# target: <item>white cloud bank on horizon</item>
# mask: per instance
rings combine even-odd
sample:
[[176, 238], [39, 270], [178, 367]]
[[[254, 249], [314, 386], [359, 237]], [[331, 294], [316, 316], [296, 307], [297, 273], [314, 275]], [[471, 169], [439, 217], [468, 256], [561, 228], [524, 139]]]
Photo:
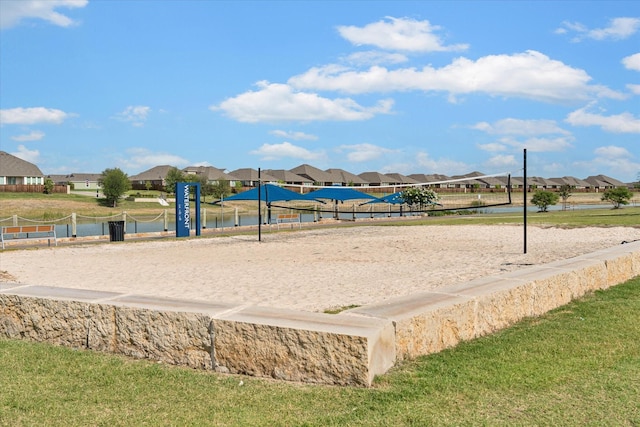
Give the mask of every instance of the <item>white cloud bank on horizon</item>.
[[56, 11], [59, 8], [83, 8], [88, 4], [88, 0], [22, 0], [20, 1], [0, 1], [0, 29], [6, 29], [16, 26], [26, 19], [40, 19], [61, 27], [69, 27], [75, 25], [76, 21], [63, 14]]
[[386, 148], [372, 144], [366, 143], [360, 143], [362, 144], [342, 145], [336, 148], [336, 151], [340, 153], [347, 151], [346, 157], [348, 161], [358, 163], [365, 162], [380, 158], [384, 155], [400, 151]]
[[248, 154], [260, 156], [262, 160], [268, 161], [271, 160], [275, 160], [283, 158], [291, 158], [311, 161], [321, 159], [325, 157], [325, 153], [322, 151], [316, 151], [314, 152], [287, 142], [285, 142], [278, 144], [264, 144], [257, 149], [249, 152]]
[[126, 150], [127, 157], [118, 158], [118, 163], [124, 165], [125, 169], [141, 170], [160, 165], [165, 165], [180, 166], [184, 167], [189, 166], [189, 161], [179, 156], [167, 153], [158, 152], [154, 152], [146, 148], [134, 147]]

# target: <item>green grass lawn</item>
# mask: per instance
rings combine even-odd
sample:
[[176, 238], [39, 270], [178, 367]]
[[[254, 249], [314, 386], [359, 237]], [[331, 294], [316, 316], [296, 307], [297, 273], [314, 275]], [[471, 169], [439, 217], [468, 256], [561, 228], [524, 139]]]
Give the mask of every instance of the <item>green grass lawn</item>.
[[193, 370], [97, 353], [0, 338], [0, 426], [165, 425], [312, 426], [394, 426], [463, 425], [640, 426], [640, 276], [622, 285], [592, 294], [540, 317], [525, 320], [510, 328], [490, 336], [461, 344], [455, 348], [400, 365], [375, 381], [374, 386], [368, 389], [297, 384]]

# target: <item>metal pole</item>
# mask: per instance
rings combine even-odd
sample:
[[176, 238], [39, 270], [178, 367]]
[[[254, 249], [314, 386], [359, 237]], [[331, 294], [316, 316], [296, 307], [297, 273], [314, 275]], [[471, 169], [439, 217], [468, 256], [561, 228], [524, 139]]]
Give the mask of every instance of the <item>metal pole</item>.
[[261, 241], [261, 225], [262, 221], [261, 210], [261, 170], [262, 169], [258, 168], [258, 219], [258, 240]]
[[528, 189], [527, 182], [527, 151], [528, 150], [524, 149], [523, 158], [523, 172], [524, 170], [523, 177], [524, 184], [523, 193], [524, 194], [523, 201], [523, 212], [524, 234], [524, 254], [528, 253], [527, 252], [527, 193]]

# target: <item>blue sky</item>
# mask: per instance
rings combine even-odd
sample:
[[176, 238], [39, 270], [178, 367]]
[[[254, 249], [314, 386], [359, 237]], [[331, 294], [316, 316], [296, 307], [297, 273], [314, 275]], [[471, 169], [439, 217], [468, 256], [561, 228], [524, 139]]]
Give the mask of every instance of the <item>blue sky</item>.
[[521, 174], [523, 148], [527, 149], [528, 175], [546, 177], [608, 175], [630, 183], [640, 174], [640, 1], [497, 2], [471, 1], [350, 1], [283, 2], [169, 1], [1, 0], [0, 11], [0, 149], [37, 164], [45, 174], [98, 173], [117, 166], [131, 176], [163, 163], [176, 166], [209, 165], [230, 171], [240, 168], [289, 169], [305, 163], [324, 169], [340, 168], [356, 173], [368, 171], [457, 175], [472, 172]]

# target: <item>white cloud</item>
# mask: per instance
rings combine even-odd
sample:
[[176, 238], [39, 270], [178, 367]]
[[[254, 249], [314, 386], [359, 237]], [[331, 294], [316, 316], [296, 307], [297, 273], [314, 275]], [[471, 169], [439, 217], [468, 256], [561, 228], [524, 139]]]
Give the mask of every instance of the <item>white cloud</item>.
[[499, 152], [507, 150], [508, 148], [506, 145], [494, 142], [495, 143], [479, 144], [477, 145], [480, 150], [491, 152]]
[[39, 160], [40, 152], [37, 150], [29, 150], [23, 145], [18, 145], [18, 152], [9, 153], [14, 156], [26, 161], [33, 163], [37, 163]]
[[424, 152], [420, 152], [416, 154], [417, 168], [424, 171], [428, 174], [434, 173], [436, 174], [455, 175], [468, 173], [468, 171], [474, 169], [466, 163], [453, 160], [446, 158], [432, 159], [428, 153]]
[[290, 78], [288, 83], [298, 89], [336, 91], [355, 94], [377, 92], [408, 91], [442, 91], [457, 94], [483, 93], [494, 96], [525, 98], [553, 102], [562, 102], [588, 99], [594, 95], [621, 99], [625, 96], [605, 87], [588, 84], [591, 78], [584, 70], [573, 68], [536, 51], [527, 52], [511, 55], [489, 55], [474, 61], [463, 57], [455, 59], [452, 63], [439, 69], [427, 65], [421, 69], [409, 68], [391, 70], [384, 67], [373, 66], [364, 72], [333, 64], [321, 67], [315, 67], [302, 74]]
[[0, 125], [11, 124], [15, 124], [28, 125], [40, 123], [60, 124], [72, 115], [60, 110], [41, 107], [25, 108], [17, 108], [0, 110]]
[[497, 155], [492, 157], [484, 163], [485, 167], [494, 169], [499, 168], [509, 167], [516, 166], [520, 164], [516, 159], [514, 155]]
[[117, 114], [113, 117], [119, 120], [130, 123], [134, 126], [139, 127], [144, 126], [144, 122], [146, 121], [148, 116], [151, 111], [151, 108], [147, 106], [127, 106], [125, 110]]
[[380, 100], [374, 107], [363, 107], [350, 98], [327, 99], [316, 94], [295, 91], [291, 86], [283, 84], [272, 84], [266, 81], [258, 82], [259, 91], [249, 91], [224, 101], [217, 106], [210, 106], [211, 111], [223, 110], [230, 117], [241, 122], [255, 123], [260, 122], [305, 121], [350, 121], [367, 120], [378, 114], [389, 114], [393, 104], [392, 100]]
[[472, 128], [492, 134], [509, 135], [531, 135], [554, 134], [569, 134], [571, 133], [559, 127], [554, 120], [527, 120], [508, 118], [497, 121], [492, 124], [485, 122], [476, 123]]
[[604, 28], [590, 29], [581, 23], [563, 22], [561, 27], [555, 31], [559, 34], [577, 33], [572, 42], [579, 42], [585, 39], [602, 40], [620, 40], [628, 38], [635, 34], [640, 28], [640, 18], [630, 17], [620, 17], [609, 20], [609, 26]]
[[581, 109], [574, 111], [568, 115], [565, 121], [574, 126], [598, 126], [607, 132], [618, 133], [640, 133], [640, 118], [634, 116], [633, 114], [626, 112], [616, 115], [607, 116], [591, 113], [587, 111], [588, 106]]
[[559, 152], [573, 147], [572, 142], [574, 137], [568, 136], [559, 136], [557, 137], [549, 137], [545, 138], [541, 137], [534, 137], [523, 140], [519, 140], [509, 137], [500, 138], [500, 143], [520, 151], [526, 148], [529, 152]]
[[[478, 144], [478, 148], [485, 151], [492, 152], [510, 151], [527, 149], [533, 152], [554, 152], [563, 151], [572, 147], [573, 137], [571, 133], [559, 127], [554, 120], [527, 120], [509, 118], [496, 121], [492, 124], [485, 122], [478, 122], [473, 128], [487, 133], [502, 136], [498, 141], [485, 144]], [[501, 162], [508, 162], [508, 156], [502, 155], [496, 155], [489, 161], [497, 166]]]
[[11, 139], [15, 141], [22, 142], [37, 141], [42, 139], [45, 135], [45, 133], [40, 131], [32, 131], [28, 134], [24, 134], [10, 137], [12, 138]]
[[626, 86], [629, 90], [631, 92], [636, 95], [640, 95], [640, 84], [627, 84]]
[[631, 70], [640, 71], [640, 53], [637, 53], [623, 58], [622, 62], [625, 67], [626, 68]]
[[143, 171], [142, 170], [152, 166], [163, 165], [181, 166], [185, 167], [189, 165], [189, 161], [179, 156], [167, 153], [157, 152], [153, 152], [145, 148], [140, 148], [134, 147], [126, 150], [127, 156], [128, 157], [120, 159], [121, 164], [125, 165], [126, 169]]
[[303, 132], [298, 132], [279, 130], [273, 130], [268, 133], [276, 136], [288, 139], [297, 140], [316, 140], [319, 138], [315, 135], [307, 134]]
[[386, 154], [397, 152], [397, 150], [393, 150], [367, 143], [361, 143], [363, 144], [343, 145], [337, 147], [337, 151], [340, 152], [347, 151], [347, 160], [351, 162], [365, 162], [379, 158]]
[[594, 153], [599, 157], [610, 159], [630, 158], [632, 157], [630, 153], [627, 149], [623, 147], [613, 146], [605, 146], [603, 147], [599, 147], [594, 150]]
[[356, 66], [365, 66], [375, 64], [396, 64], [408, 61], [408, 57], [402, 54], [396, 53], [390, 53], [378, 51], [366, 51], [362, 52], [356, 52], [344, 58], [343, 60]]
[[630, 181], [636, 178], [640, 167], [640, 162], [634, 160], [634, 156], [629, 151], [622, 147], [614, 146], [599, 147], [594, 150], [595, 158], [589, 161], [577, 162], [573, 165], [591, 171], [592, 174], [599, 174], [603, 173], [610, 176], [625, 180], [625, 178]]
[[307, 160], [316, 160], [324, 158], [325, 153], [321, 151], [315, 152], [306, 149], [292, 144], [288, 142], [284, 142], [280, 144], [264, 144], [256, 150], [250, 151], [250, 154], [261, 156], [261, 160], [275, 160], [286, 157], [291, 158]]
[[616, 40], [625, 39], [636, 33], [640, 27], [640, 18], [622, 17], [612, 19], [609, 26], [605, 28], [592, 30], [588, 32], [588, 37], [598, 40], [612, 39]]
[[405, 18], [386, 17], [386, 20], [371, 23], [363, 27], [349, 26], [339, 26], [338, 31], [342, 37], [355, 45], [372, 45], [382, 49], [391, 50], [415, 52], [456, 51], [469, 49], [467, 44], [449, 45], [444, 45], [440, 37], [434, 33], [441, 30], [441, 26], [432, 26], [428, 20], [421, 21]]
[[0, 1], [0, 28], [3, 29], [12, 27], [18, 25], [22, 20], [32, 18], [45, 20], [54, 25], [64, 27], [68, 27], [77, 23], [67, 16], [55, 11], [55, 9], [62, 8], [82, 8], [88, 4], [88, 0], [16, 0], [12, 1], [6, 0]]

